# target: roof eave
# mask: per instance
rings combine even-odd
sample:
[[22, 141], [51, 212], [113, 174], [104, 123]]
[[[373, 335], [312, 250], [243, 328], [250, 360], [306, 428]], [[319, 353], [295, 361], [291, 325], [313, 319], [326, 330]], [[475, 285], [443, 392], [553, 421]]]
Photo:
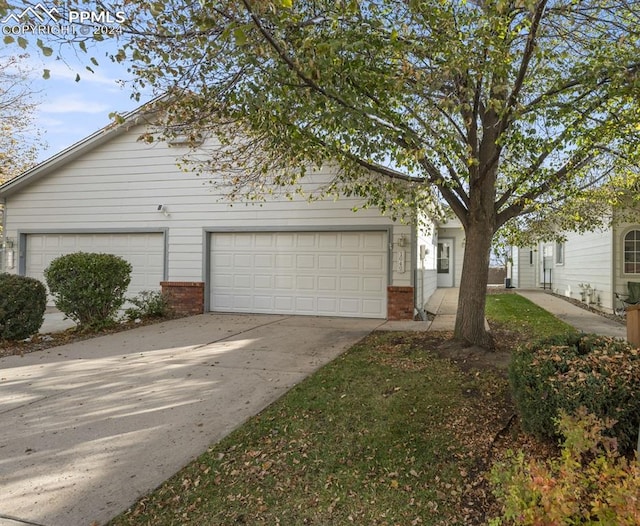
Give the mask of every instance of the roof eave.
[[155, 99], [125, 115], [122, 123], [111, 123], [83, 139], [77, 142], [14, 178], [0, 185], [0, 200], [14, 194], [29, 185], [77, 158], [86, 152], [140, 124], [147, 123], [154, 112], [152, 104], [159, 99]]

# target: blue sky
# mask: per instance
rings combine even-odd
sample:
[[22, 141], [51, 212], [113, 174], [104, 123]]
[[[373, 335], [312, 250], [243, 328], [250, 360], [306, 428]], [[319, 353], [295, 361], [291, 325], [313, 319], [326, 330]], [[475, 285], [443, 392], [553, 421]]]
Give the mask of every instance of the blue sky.
[[[40, 155], [39, 161], [46, 159], [110, 123], [109, 113], [116, 111], [122, 113], [135, 109], [141, 104], [130, 98], [131, 92], [130, 86], [121, 87], [119, 81], [130, 79], [125, 66], [113, 63], [104, 56], [108, 42], [96, 43], [96, 47], [87, 54], [69, 49], [61, 50], [62, 59], [44, 57], [35, 46], [30, 46], [27, 50], [30, 54], [28, 65], [31, 70], [32, 85], [38, 105], [35, 124], [42, 131], [47, 147]], [[94, 67], [89, 61], [90, 56], [98, 57], [99, 67]], [[50, 70], [50, 78], [46, 80], [41, 77], [45, 68]], [[93, 74], [84, 68], [89, 64], [95, 72]], [[77, 73], [81, 78], [80, 82], [75, 81]]]
[[[30, 78], [34, 101], [38, 104], [33, 120], [47, 145], [37, 160], [41, 161], [59, 152], [110, 123], [109, 114], [113, 112], [127, 113], [141, 104], [131, 99], [131, 87], [121, 87], [118, 81], [130, 80], [126, 65], [115, 64], [106, 56], [109, 52], [114, 53], [118, 46], [117, 39], [108, 37], [103, 40], [90, 39], [92, 31], [117, 36], [119, 27], [118, 21], [125, 13], [108, 13], [92, 2], [71, 4], [43, 0], [36, 3], [17, 3], [0, 17], [1, 38], [5, 48], [0, 51], [0, 57], [17, 56], [26, 52], [30, 55], [22, 63]], [[82, 40], [87, 52], [82, 51], [80, 45], [61, 44], [65, 39], [57, 35], [72, 35]], [[49, 47], [46, 53], [36, 45], [36, 40], [42, 40], [43, 45]], [[50, 71], [49, 79], [42, 78], [45, 69]], [[91, 56], [98, 60], [99, 66], [92, 65]], [[89, 64], [95, 72], [86, 71]], [[78, 73], [82, 79], [76, 83]]]

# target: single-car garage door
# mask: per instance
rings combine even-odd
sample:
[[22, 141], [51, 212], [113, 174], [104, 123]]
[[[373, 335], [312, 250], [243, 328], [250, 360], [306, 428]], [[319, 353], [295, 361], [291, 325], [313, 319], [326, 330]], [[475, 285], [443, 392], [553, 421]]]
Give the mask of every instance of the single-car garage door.
[[379, 231], [347, 232], [330, 232], [228, 232], [211, 234], [211, 288], [210, 309], [215, 311], [289, 314], [386, 318], [387, 252], [387, 233]]
[[44, 270], [48, 267], [52, 260], [62, 255], [81, 251], [86, 252], [109, 253], [122, 257], [132, 265], [131, 282], [128, 289], [128, 296], [133, 296], [144, 290], [159, 290], [164, 273], [164, 239], [162, 233], [101, 233], [97, 234], [26, 234], [26, 256], [25, 267], [26, 275], [44, 281]]

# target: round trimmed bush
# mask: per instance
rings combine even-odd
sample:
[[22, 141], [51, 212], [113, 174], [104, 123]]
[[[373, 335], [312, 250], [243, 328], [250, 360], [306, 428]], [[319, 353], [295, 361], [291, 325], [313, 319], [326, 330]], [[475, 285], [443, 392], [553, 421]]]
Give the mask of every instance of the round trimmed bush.
[[0, 340], [19, 340], [27, 338], [38, 331], [42, 325], [46, 306], [46, 290], [44, 284], [33, 278], [5, 273], [1, 273], [0, 278]]
[[621, 450], [628, 451], [636, 446], [640, 421], [640, 351], [633, 348], [624, 340], [590, 334], [581, 334], [543, 340], [524, 347], [515, 352], [510, 365], [509, 378], [524, 430], [540, 437], [556, 437], [555, 422], [561, 409], [573, 415], [581, 406], [601, 419], [611, 418], [616, 421], [612, 429]]
[[130, 281], [131, 265], [121, 257], [111, 254], [78, 252], [57, 257], [45, 271], [45, 277], [51, 294], [58, 309], [75, 322], [83, 329], [98, 330], [114, 324], [114, 317], [125, 301], [125, 294]]

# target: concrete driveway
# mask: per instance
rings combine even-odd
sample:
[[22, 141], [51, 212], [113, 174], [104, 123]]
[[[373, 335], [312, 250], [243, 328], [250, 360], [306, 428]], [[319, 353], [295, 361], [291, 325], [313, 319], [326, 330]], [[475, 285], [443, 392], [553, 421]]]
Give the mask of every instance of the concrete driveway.
[[38, 524], [48, 526], [79, 526], [104, 523], [179, 470], [183, 466], [322, 365], [383, 324], [384, 320], [262, 315], [224, 315], [211, 313], [162, 323], [25, 355], [0, 359], [0, 525]]

